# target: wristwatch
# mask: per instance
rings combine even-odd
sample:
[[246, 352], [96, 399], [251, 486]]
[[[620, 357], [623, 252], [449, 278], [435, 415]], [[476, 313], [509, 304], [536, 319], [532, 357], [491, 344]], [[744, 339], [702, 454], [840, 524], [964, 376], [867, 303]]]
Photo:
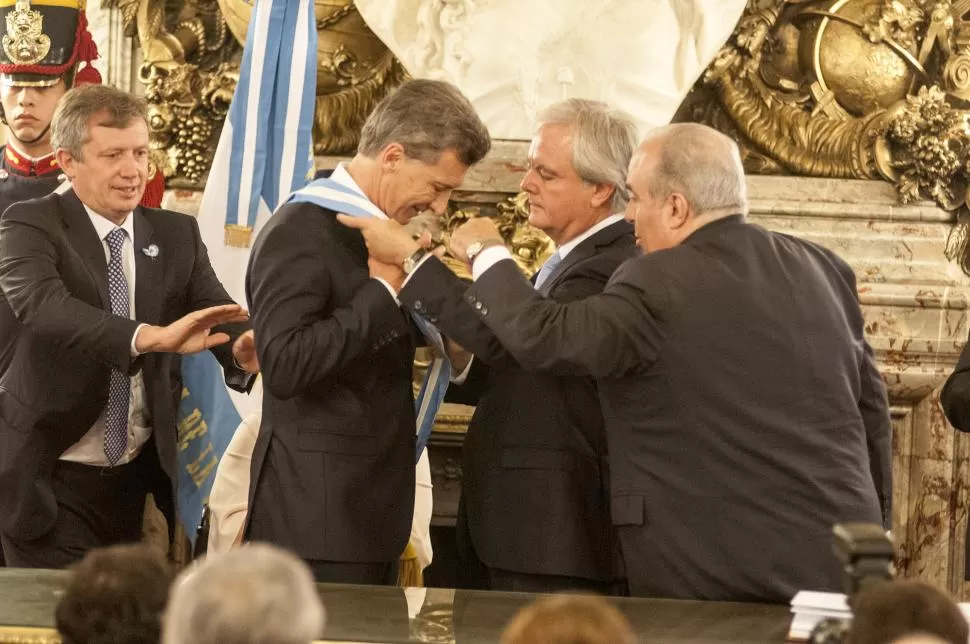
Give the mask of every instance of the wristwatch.
[[475, 258], [485, 249], [494, 246], [503, 245], [503, 241], [496, 239], [486, 239], [473, 242], [466, 248], [466, 255], [469, 264], [473, 263]]
[[415, 270], [422, 259], [427, 255], [429, 251], [422, 247], [417, 250], [405, 259], [403, 263], [403, 270], [406, 275], [410, 275]]

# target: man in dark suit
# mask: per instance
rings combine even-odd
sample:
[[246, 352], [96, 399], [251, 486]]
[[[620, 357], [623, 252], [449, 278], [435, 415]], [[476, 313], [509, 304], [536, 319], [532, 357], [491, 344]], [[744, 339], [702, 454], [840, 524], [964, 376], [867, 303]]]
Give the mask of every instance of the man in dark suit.
[[[254, 244], [246, 283], [265, 386], [262, 421], [253, 454], [247, 538], [283, 546], [307, 560], [319, 581], [386, 584], [395, 582], [397, 561], [408, 543], [414, 502], [416, 443], [415, 410], [411, 384], [415, 342], [411, 318], [401, 309], [388, 285], [370, 277], [366, 247], [360, 233], [338, 224], [333, 207], [299, 199], [285, 204], [271, 217]], [[328, 179], [316, 181], [308, 188], [355, 202], [361, 216], [393, 219], [404, 224], [426, 208], [442, 214], [452, 191], [460, 185], [468, 168], [483, 158], [490, 146], [489, 134], [466, 98], [449, 83], [418, 80], [403, 84], [377, 107], [363, 127], [357, 155], [347, 165], [340, 164]], [[407, 261], [412, 269], [423, 249]]]
[[[528, 372], [515, 362], [463, 297], [468, 285], [432, 256], [411, 274], [397, 296], [403, 303], [427, 316], [453, 340], [475, 355], [461, 395], [478, 404], [465, 437], [457, 534], [459, 563], [467, 585], [510, 591], [547, 592], [574, 589], [613, 593], [621, 573], [615, 534], [609, 516], [608, 468], [605, 430], [595, 382], [591, 377], [566, 377]], [[637, 253], [630, 224], [621, 217], [628, 197], [624, 176], [637, 141], [636, 126], [624, 115], [599, 102], [575, 99], [551, 106], [541, 114], [529, 154], [529, 169], [520, 185], [529, 195], [531, 223], [548, 234], [558, 249], [532, 280], [537, 292], [560, 303], [574, 301], [599, 293], [616, 267]], [[382, 276], [396, 287], [405, 280], [399, 262], [417, 249], [417, 243], [398, 225], [372, 220], [346, 219], [347, 225], [363, 228], [371, 257], [386, 263]]]
[[[181, 388], [171, 354], [213, 349], [226, 369], [227, 383], [245, 391], [252, 378], [239, 365], [255, 371], [255, 350], [245, 311], [231, 301], [212, 271], [194, 219], [177, 213], [138, 207], [148, 173], [148, 114], [142, 101], [110, 87], [89, 86], [66, 93], [55, 115], [51, 132], [59, 163], [73, 184], [71, 190], [12, 205], [0, 218], [0, 289], [15, 317], [0, 328], [0, 363], [10, 365], [0, 376], [0, 534], [9, 566], [61, 568], [78, 560], [91, 548], [140, 539], [146, 494], [152, 493], [172, 521], [177, 449], [175, 407]], [[209, 331], [220, 323], [228, 325], [215, 334]]]
[[[944, 413], [955, 429], [964, 432], [970, 432], [970, 342], [968, 342], [962, 351], [957, 364], [954, 370], [945, 383], [941, 392], [940, 399]], [[965, 540], [965, 552], [967, 556], [965, 565], [964, 578], [970, 581], [970, 525], [968, 523]]]
[[[540, 297], [520, 276], [511, 260], [494, 257], [475, 260], [476, 283], [465, 296], [503, 344], [526, 368], [595, 376], [599, 380], [611, 460], [611, 514], [618, 531], [632, 595], [719, 600], [786, 602], [800, 589], [838, 590], [842, 575], [830, 548], [833, 523], [853, 521], [890, 524], [891, 432], [885, 389], [865, 338], [852, 269], [833, 253], [812, 243], [745, 223], [747, 205], [743, 172], [736, 145], [727, 137], [701, 124], [680, 124], [661, 129], [644, 141], [632, 160], [628, 180], [632, 195], [626, 215], [645, 254], [619, 267], [602, 294], [566, 305]], [[498, 238], [489, 221], [471, 220], [452, 236], [452, 252], [461, 257], [473, 243]]]

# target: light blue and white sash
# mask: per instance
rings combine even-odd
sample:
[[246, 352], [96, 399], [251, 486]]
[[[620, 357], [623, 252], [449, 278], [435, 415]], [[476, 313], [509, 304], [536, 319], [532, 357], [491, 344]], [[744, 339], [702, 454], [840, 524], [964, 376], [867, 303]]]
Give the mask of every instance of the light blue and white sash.
[[[451, 367], [440, 332], [428, 321], [413, 311], [409, 311], [411, 316], [427, 340], [437, 349], [439, 357], [435, 358], [429, 366], [415, 402], [417, 435], [416, 452], [416, 461], [420, 458], [432, 431], [435, 417], [443, 401], [450, 382]], [[365, 218], [375, 216], [376, 208], [367, 198], [352, 188], [327, 178], [320, 178], [293, 193], [286, 202], [309, 202], [330, 210], [352, 216]]]

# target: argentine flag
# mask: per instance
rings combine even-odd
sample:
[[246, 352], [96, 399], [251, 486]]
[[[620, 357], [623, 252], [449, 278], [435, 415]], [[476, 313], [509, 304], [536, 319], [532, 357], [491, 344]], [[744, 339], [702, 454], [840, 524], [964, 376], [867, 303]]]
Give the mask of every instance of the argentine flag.
[[[250, 251], [249, 244], [283, 199], [306, 184], [313, 176], [312, 132], [316, 85], [317, 40], [313, 0], [254, 0], [238, 81], [206, 184], [197, 219], [214, 270], [232, 298], [238, 303], [245, 303], [245, 277]], [[261, 407], [262, 391], [258, 380], [249, 396], [227, 389], [221, 366], [209, 352], [184, 357], [182, 371], [184, 384], [179, 412], [179, 516], [192, 541], [219, 462], [242, 417]]]

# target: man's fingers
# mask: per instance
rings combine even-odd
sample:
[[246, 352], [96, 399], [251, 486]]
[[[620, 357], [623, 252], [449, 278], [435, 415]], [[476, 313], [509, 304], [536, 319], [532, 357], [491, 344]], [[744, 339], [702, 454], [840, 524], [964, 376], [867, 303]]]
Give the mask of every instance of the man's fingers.
[[215, 333], [208, 335], [205, 339], [205, 349], [209, 349], [230, 342], [230, 336], [225, 333]]
[[359, 229], [365, 228], [368, 224], [368, 219], [363, 217], [354, 217], [343, 214], [338, 214], [337, 217], [338, 222], [348, 227]]
[[209, 327], [227, 323], [244, 322], [249, 319], [248, 311], [238, 305], [222, 305], [200, 310], [192, 314], [191, 322], [193, 327]]

